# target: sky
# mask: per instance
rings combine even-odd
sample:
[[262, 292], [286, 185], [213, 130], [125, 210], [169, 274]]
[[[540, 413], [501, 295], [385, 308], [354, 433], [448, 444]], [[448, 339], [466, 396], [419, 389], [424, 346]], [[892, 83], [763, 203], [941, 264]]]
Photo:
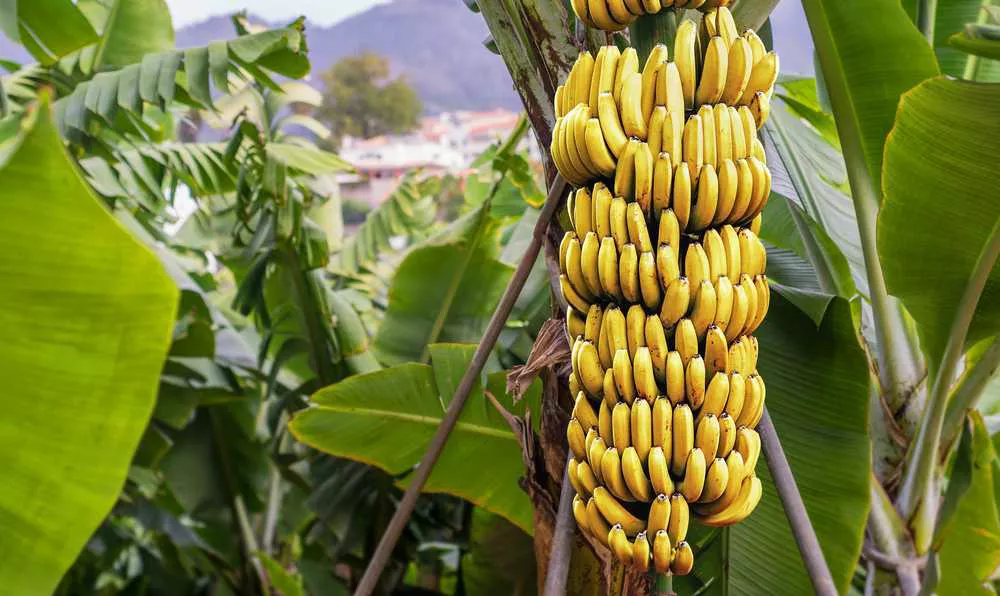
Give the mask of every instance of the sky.
[[268, 20], [290, 20], [301, 15], [307, 16], [310, 21], [320, 25], [329, 25], [378, 4], [384, 3], [388, 0], [167, 0], [173, 19], [175, 28], [180, 28], [216, 15], [227, 15], [243, 9]]

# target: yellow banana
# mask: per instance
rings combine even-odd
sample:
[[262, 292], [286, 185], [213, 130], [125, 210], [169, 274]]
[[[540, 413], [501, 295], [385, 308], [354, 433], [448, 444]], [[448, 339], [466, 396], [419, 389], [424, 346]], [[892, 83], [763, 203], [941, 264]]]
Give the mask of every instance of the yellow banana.
[[682, 118], [685, 112], [685, 105], [684, 88], [677, 62], [664, 62], [660, 65], [657, 77], [656, 103], [665, 107], [668, 113]]
[[637, 349], [633, 364], [633, 371], [636, 391], [641, 398], [648, 402], [652, 402], [656, 397], [658, 393], [652, 361], [648, 347], [643, 346]]
[[575, 458], [582, 460], [586, 458], [585, 435], [583, 428], [578, 419], [572, 417], [567, 427], [567, 442], [569, 447]]
[[622, 80], [622, 89], [620, 99], [620, 109], [623, 128], [628, 136], [645, 140], [648, 134], [647, 121], [644, 117], [642, 106], [643, 84], [641, 75], [637, 72], [627, 74]]
[[726, 403], [725, 410], [733, 419], [734, 423], [738, 419], [742, 412], [745, 403], [746, 395], [746, 383], [745, 378], [741, 373], [733, 372], [730, 376], [730, 388]]
[[[573, 282], [573, 275], [580, 275], [589, 295], [595, 297], [605, 293], [599, 277], [599, 254], [600, 242], [596, 233], [590, 232], [586, 235], [579, 252], [579, 272], [574, 268], [570, 270], [570, 277]], [[568, 260], [567, 265], [574, 264], [573, 260]], [[592, 336], [587, 339], [594, 339]]]
[[733, 159], [745, 158], [749, 156], [749, 144], [743, 127], [743, 123], [741, 119], [737, 108], [730, 106], [728, 109], [730, 120], [730, 127], [732, 131], [733, 145]]
[[584, 435], [584, 431], [594, 427], [598, 426], [598, 417], [589, 402], [584, 392], [579, 392], [576, 397], [574, 407], [572, 411], [572, 416], [578, 420], [581, 426], [581, 439]]
[[602, 318], [600, 326], [599, 333], [596, 343], [598, 348], [599, 359], [603, 368], [607, 369], [611, 368], [613, 352], [610, 347], [609, 337], [606, 332], [606, 321], [608, 317], [608, 313], [612, 308], [607, 308], [602, 314]]
[[[584, 274], [581, 256], [581, 249], [580, 242], [575, 238], [571, 238], [568, 244], [566, 255], [566, 275], [575, 291], [588, 303], [593, 303], [596, 299], [595, 295], [590, 291], [589, 287], [584, 278]], [[591, 231], [588, 235], [594, 235]]]
[[579, 380], [574, 372], [570, 372], [568, 382], [570, 393], [574, 394], [582, 389]]
[[690, 508], [688, 503], [679, 491], [671, 495], [671, 512], [670, 519], [668, 523], [668, 532], [672, 541], [675, 543], [681, 542], [686, 538], [690, 521]]
[[710, 415], [719, 416], [723, 413], [729, 393], [730, 388], [729, 377], [725, 372], [717, 372], [711, 376], [705, 392], [705, 398], [698, 416], [703, 417]]
[[676, 350], [668, 353], [666, 371], [667, 369], [666, 394], [670, 402], [675, 405], [683, 401], [685, 394], [684, 366], [682, 355]]
[[598, 428], [599, 436], [607, 443], [613, 443], [612, 406], [608, 404], [606, 400], [602, 400], [598, 412]]
[[[763, 401], [760, 386], [757, 381], [758, 375], [751, 375], [746, 378], [745, 385], [745, 398], [742, 410], [739, 415], [735, 420], [738, 427], [746, 426], [752, 429], [756, 422], [755, 417], [759, 408], [762, 412], [763, 407], [762, 405]], [[746, 459], [747, 454], [743, 453]]]
[[688, 401], [691, 405], [692, 409], [696, 410], [700, 408], [704, 401], [704, 396], [706, 388], [706, 381], [704, 360], [701, 356], [696, 354], [689, 361], [685, 370], [685, 382], [686, 396]]
[[625, 148], [619, 158], [614, 177], [614, 194], [618, 197], [622, 197], [627, 200], [634, 198], [635, 186], [635, 153], [640, 142], [637, 138], [631, 138], [625, 146]]
[[656, 104], [657, 77], [660, 66], [666, 62], [668, 58], [668, 52], [667, 47], [661, 44], [656, 44], [649, 54], [641, 75], [641, 111], [644, 121], [649, 122]]
[[744, 326], [749, 313], [749, 299], [746, 291], [741, 284], [734, 285], [734, 292], [733, 309], [730, 321], [725, 330], [725, 334], [729, 342], [734, 342], [740, 335]]
[[728, 59], [728, 71], [726, 77], [726, 83], [721, 98], [722, 104], [735, 105], [739, 104], [743, 94], [748, 87], [754, 67], [753, 62], [753, 51], [748, 41], [743, 38], [737, 38], [729, 48]]
[[760, 213], [763, 209], [769, 197], [772, 181], [770, 172], [766, 165], [755, 157], [749, 159], [754, 182], [754, 189], [751, 201], [744, 216], [744, 219], [751, 219]]
[[626, 334], [627, 348], [631, 357], [634, 358], [638, 349], [645, 346], [645, 313], [641, 306], [633, 304], [626, 312], [625, 318], [626, 322]]
[[629, 23], [619, 23], [611, 16], [606, 0], [588, 0], [588, 9], [587, 13], [594, 24], [598, 28], [607, 31], [619, 31], [625, 29]]
[[647, 531], [653, 533], [667, 530], [671, 513], [670, 498], [667, 493], [658, 493], [652, 500], [647, 519]]
[[737, 169], [737, 190], [731, 211], [727, 219], [728, 221], [733, 222], [741, 221], [747, 212], [754, 197], [754, 172], [750, 163], [751, 158], [735, 160], [735, 164]]
[[697, 105], [716, 104], [720, 99], [724, 90], [728, 69], [728, 51], [722, 37], [715, 37], [709, 40], [705, 52], [705, 57], [695, 99]]
[[630, 203], [627, 205], [626, 218], [627, 227], [630, 241], [634, 246], [637, 252], [647, 252], [653, 249], [644, 213], [642, 209], [638, 203]]
[[633, 515], [604, 487], [599, 486], [594, 490], [593, 497], [598, 510], [607, 521], [616, 524], [620, 524], [623, 529], [629, 534], [636, 534], [645, 530], [645, 521], [638, 518]]
[[565, 232], [559, 247], [559, 266], [560, 272], [565, 272], [567, 269], [567, 264], [566, 255], [569, 244], [572, 240], [577, 239], [577, 234], [571, 230], [566, 232]]
[[619, 523], [612, 527], [609, 533], [608, 538], [609, 547], [614, 555], [623, 565], [627, 567], [632, 565], [634, 561], [634, 550], [632, 545], [628, 540], [625, 532]]
[[684, 19], [678, 27], [675, 38], [674, 57], [681, 83], [685, 107], [688, 110], [693, 109], [695, 105], [695, 99], [698, 77], [697, 45], [698, 41], [698, 25], [693, 21]]
[[715, 152], [716, 158], [715, 167], [718, 169], [723, 161], [733, 158], [733, 132], [730, 119], [728, 106], [722, 104], [718, 104], [712, 107], [713, 127], [714, 127], [716, 148]]
[[624, 24], [629, 24], [635, 20], [636, 16], [632, 14], [622, 0], [606, 0], [609, 12], [612, 17], [617, 23]]
[[641, 532], [635, 536], [633, 544], [633, 555], [634, 557], [633, 564], [640, 573], [647, 573], [650, 567], [651, 551], [651, 546], [647, 536], [646, 532]]
[[726, 47], [730, 47], [739, 37], [739, 35], [735, 21], [729, 9], [723, 6], [716, 11], [716, 20], [718, 35], [724, 40]]
[[585, 141], [584, 137], [586, 122], [580, 118], [582, 112], [588, 111], [586, 106], [578, 105], [569, 112], [563, 121], [566, 131], [565, 135], [566, 151], [569, 160], [573, 167], [582, 177], [583, 182], [589, 181], [596, 173], [594, 166], [590, 163], [588, 154], [584, 145]]
[[605, 142], [605, 138], [598, 118], [590, 118], [585, 122], [584, 145], [589, 159], [596, 169], [596, 174], [606, 177], [609, 177], [615, 173], [616, 163], [614, 156]]
[[659, 222], [657, 244], [661, 246], [665, 244], [672, 247], [676, 260], [680, 246], [680, 225], [676, 215], [673, 209], [667, 209], [661, 213]]
[[577, 524], [584, 533], [589, 533], [589, 522], [586, 511], [586, 506], [580, 495], [578, 494], [574, 496], [572, 509], [575, 520]]
[[686, 163], [681, 162], [676, 168], [674, 172], [674, 178], [672, 186], [672, 196], [671, 207], [678, 222], [679, 228], [683, 230], [687, 228], [691, 213], [692, 193], [692, 183], [690, 175], [690, 171]]
[[[672, 190], [672, 184], [674, 175], [670, 154], [665, 152], [660, 152], [654, 162], [651, 195], [651, 209], [654, 220], [661, 218], [661, 214], [669, 209]], [[662, 227], [662, 221], [660, 225]]]
[[702, 524], [712, 527], [717, 527], [731, 525], [743, 520], [756, 506], [762, 495], [762, 488], [761, 481], [756, 476], [748, 476], [743, 480], [739, 494], [729, 506], [721, 512], [703, 517], [699, 520]]
[[[602, 93], [612, 93], [619, 60], [621, 56], [620, 50], [614, 44], [600, 47], [597, 63], [600, 68], [595, 67], [594, 81], [597, 83], [596, 88], [596, 93], [592, 86], [591, 95], [591, 103], [592, 107], [596, 107], [598, 96]], [[601, 60], [602, 56], [603, 51], [603, 60]]]
[[[649, 469], [649, 480], [652, 485], [654, 491], [661, 495], [666, 495], [671, 494], [674, 490], [674, 482], [670, 475], [670, 453], [671, 445], [666, 447], [654, 447], [649, 450], [649, 456], [646, 463]], [[663, 528], [667, 527], [664, 522]]]
[[591, 195], [586, 188], [581, 188], [575, 192], [573, 206], [574, 216], [573, 221], [576, 233], [578, 238], [584, 238], [588, 232], [594, 231], [592, 219], [593, 208]]
[[568, 92], [565, 85], [560, 85], [557, 89], [554, 98], [554, 112], [558, 121], [565, 116], [566, 112], [565, 106], [567, 102], [565, 96]]
[[634, 244], [629, 243], [625, 245], [619, 258], [619, 279], [622, 295], [627, 302], [632, 303], [638, 303], [641, 299], [639, 284], [638, 261], [638, 255]]
[[[601, 327], [603, 326], [604, 310], [597, 304], [591, 306], [590, 310], [588, 311], [583, 330], [581, 334], [587, 340], [598, 343], [601, 336]], [[602, 361], [602, 368], [604, 366]]]
[[763, 273], [764, 268], [763, 263], [764, 253], [763, 248], [755, 234], [747, 228], [744, 228], [739, 231], [738, 236], [740, 244], [741, 266], [741, 274], [751, 276]]
[[752, 51], [752, 60], [755, 65], [763, 59], [767, 52], [766, 46], [756, 32], [751, 29], [747, 29], [742, 36], [748, 41]]
[[691, 285], [696, 291], [700, 288], [703, 281], [710, 281], [711, 277], [711, 270], [707, 255], [701, 243], [697, 242], [692, 242], [688, 246], [685, 256], [684, 274], [688, 279]]
[[640, 460], [644, 465], [647, 460], [649, 452], [652, 446], [652, 425], [650, 401], [644, 400], [635, 400], [630, 408], [630, 417], [631, 439], [632, 446], [635, 450]]
[[661, 144], [662, 151], [669, 153], [675, 166], [683, 159], [683, 141], [684, 129], [686, 125], [684, 112], [669, 112], [664, 120]]
[[682, 403], [674, 407], [672, 425], [672, 441], [671, 470], [674, 476], [683, 476], [688, 462], [688, 456], [694, 447], [694, 431], [692, 409], [686, 404]]
[[709, 229], [704, 232], [702, 240], [702, 244], [709, 262], [710, 280], [713, 284], [719, 277], [727, 274], [728, 265], [726, 259], [725, 247], [720, 234], [716, 229]]
[[721, 433], [719, 420], [714, 414], [710, 414], [701, 416], [696, 431], [695, 446], [703, 452], [706, 462], [710, 462], [716, 458], [719, 451]]
[[[611, 409], [621, 401], [619, 394], [618, 396], [617, 388], [614, 382], [614, 374], [613, 367], [609, 367], [605, 372], [603, 387], [604, 392], [603, 397], [604, 397], [603, 402]], [[611, 438], [610, 434], [606, 437]], [[606, 442], [609, 442], [606, 438]]]
[[705, 485], [706, 463], [706, 459], [704, 454], [701, 449], [695, 447], [690, 451], [685, 468], [683, 479], [680, 485], [680, 492], [689, 503], [696, 502], [700, 497]]
[[705, 128], [707, 124], [701, 116], [696, 114], [688, 118], [684, 126], [682, 143], [683, 159], [688, 168], [691, 181], [696, 179], [705, 161]]
[[737, 428], [734, 420], [728, 413], [722, 413], [719, 417], [720, 435], [720, 439], [718, 456], [723, 458], [728, 457], [735, 446]]
[[768, 311], [770, 302], [770, 291], [766, 275], [758, 275], [754, 277], [754, 285], [756, 286], [757, 302], [757, 308], [756, 315], [750, 328], [750, 333], [754, 332], [760, 325], [763, 321]]
[[[672, 283], [681, 277], [677, 253], [674, 245], [661, 243], [657, 249], [656, 263], [655, 264], [660, 285], [664, 288], [669, 288]], [[679, 312], [678, 318], [686, 313], [686, 305], [672, 305], [671, 310], [680, 311], [680, 306], [684, 306], [683, 312]]]
[[672, 547], [668, 532], [664, 530], [659, 530], [654, 536], [652, 551], [653, 566], [657, 574], [665, 575], [670, 572], [670, 565], [672, 561]]
[[629, 405], [634, 401], [636, 393], [632, 368], [632, 363], [627, 350], [619, 349], [614, 354], [613, 364], [615, 387], [620, 399]]
[[565, 299], [569, 305], [580, 313], [585, 313], [589, 309], [590, 303], [576, 292], [566, 275], [560, 275], [560, 288]]
[[655, 160], [663, 149], [662, 143], [663, 137], [663, 124], [666, 118], [667, 114], [666, 108], [662, 106], [655, 106], [649, 119], [648, 128], [648, 136], [646, 141]]
[[705, 341], [705, 357], [706, 374], [707, 378], [711, 379], [718, 373], [727, 373], [729, 369], [728, 347], [725, 335], [721, 328], [713, 323], [707, 330]]
[[716, 210], [712, 223], [717, 225], [730, 220], [739, 190], [739, 175], [736, 163], [731, 159], [726, 159], [720, 163], [717, 174], [718, 178], [718, 198]]
[[755, 234], [759, 236], [762, 223], [762, 214], [758, 213], [751, 221], [750, 226], [751, 231]]
[[723, 338], [725, 328], [727, 327], [731, 317], [734, 305], [734, 291], [732, 283], [726, 275], [723, 275], [718, 278], [715, 285], [717, 304], [714, 324], [722, 330]]
[[658, 310], [662, 299], [662, 293], [658, 278], [656, 259], [652, 252], [644, 252], [640, 254], [638, 268], [639, 274], [640, 290], [644, 306], [651, 310]]
[[740, 123], [740, 128], [743, 133], [743, 141], [745, 145], [745, 154], [740, 157], [750, 157], [755, 142], [758, 142], [758, 130], [756, 121], [749, 106], [740, 106], [737, 110]]
[[691, 320], [687, 318], [683, 318], [677, 323], [674, 334], [674, 348], [680, 355], [685, 366], [694, 356], [698, 355], [698, 339], [696, 330]]
[[[718, 161], [714, 117], [713, 106], [705, 104], [701, 106], [698, 111], [698, 115], [702, 122], [703, 133], [702, 137], [703, 147], [704, 163], [713, 165], [713, 167], [718, 167]], [[693, 179], [697, 177], [693, 176]]]
[[594, 59], [594, 64], [589, 84], [590, 84], [585, 102], [589, 108], [591, 117], [597, 117], [597, 101], [600, 91], [601, 78], [605, 62], [608, 55], [608, 48], [614, 46], [600, 46]]
[[740, 251], [740, 244], [737, 231], [732, 225], [725, 225], [718, 229], [723, 243], [726, 257], [727, 267], [726, 275], [731, 282], [738, 280], [741, 272], [742, 259]]
[[693, 207], [688, 225], [686, 229], [692, 232], [700, 232], [712, 223], [718, 206], [719, 190], [719, 183], [715, 167], [707, 162], [701, 169], [698, 179], [696, 201]]
[[634, 156], [634, 197], [641, 213], [645, 216], [651, 213], [654, 160], [654, 155], [647, 143], [641, 142], [636, 145]]
[[690, 545], [686, 542], [679, 542], [676, 546], [670, 568], [671, 573], [677, 576], [684, 576], [690, 573], [693, 568], [694, 562], [694, 556]]
[[577, 375], [585, 391], [596, 398], [600, 398], [602, 392], [604, 369], [602, 368], [597, 350], [593, 343], [589, 341], [578, 342], [579, 346], [577, 360], [578, 358], [578, 366]]
[[601, 240], [598, 256], [598, 274], [599, 282], [605, 294], [618, 299], [622, 297], [618, 273], [618, 254], [613, 238], [606, 237]]
[[615, 101], [621, 106], [621, 95], [624, 85], [625, 79], [632, 74], [638, 74], [638, 67], [639, 63], [637, 51], [633, 47], [628, 47], [623, 51], [619, 60], [614, 80], [613, 93]]
[[664, 383], [666, 378], [666, 365], [667, 355], [669, 350], [664, 329], [662, 322], [656, 314], [651, 314], [647, 316], [644, 329], [646, 344], [649, 349], [655, 378], [658, 383]]
[[611, 152], [616, 158], [620, 157], [626, 146], [628, 139], [620, 119], [617, 105], [613, 96], [610, 92], [601, 92], [598, 98], [598, 116], [603, 138]]
[[622, 469], [620, 451], [614, 447], [609, 447], [605, 452], [601, 460], [601, 473], [604, 484], [612, 495], [616, 497], [622, 501], [629, 502], [634, 500], [625, 482], [624, 474]]
[[630, 424], [630, 406], [624, 402], [620, 402], [613, 407], [611, 420], [612, 428], [613, 446], [622, 451], [631, 445]]
[[[684, 277], [679, 277], [670, 282], [666, 287], [665, 293], [659, 315], [661, 321], [665, 328], [671, 328], [676, 325], [687, 313], [690, 302], [690, 287], [688, 279]], [[695, 332], [695, 340], [697, 340], [697, 335]]]
[[701, 283], [696, 292], [692, 310], [689, 316], [699, 340], [705, 337], [709, 326], [713, 324], [716, 313], [717, 305], [717, 296], [713, 285], [708, 279], [704, 279]]
[[617, 306], [610, 306], [605, 314], [605, 332], [607, 336], [609, 350], [613, 358], [614, 354], [619, 350], [627, 350], [627, 324], [625, 316]]
[[[622, 470], [626, 486], [633, 498], [637, 501], [645, 503], [650, 501], [652, 497], [650, 481], [646, 476], [642, 462], [635, 447], [627, 447], [623, 453], [621, 460]], [[646, 403], [640, 400], [635, 403]]]
[[567, 336], [571, 343], [576, 337], [583, 335], [585, 332], [585, 321], [578, 312], [572, 309], [567, 309], [566, 320], [565, 324]]
[[629, 241], [627, 217], [627, 204], [624, 198], [619, 195], [613, 198], [609, 212], [609, 216], [611, 227], [611, 234], [614, 240], [617, 251], [620, 252]]
[[748, 313], [742, 329], [739, 335], [746, 335], [749, 331], [751, 325], [755, 316], [758, 311], [758, 304], [757, 306], [758, 297], [756, 288], [749, 274], [744, 273], [741, 276], [740, 286], [744, 289], [748, 299]]
[[729, 359], [731, 371], [739, 373], [743, 375], [748, 375], [749, 373], [746, 366], [743, 347], [744, 345], [744, 337], [738, 337], [730, 346], [730, 352]]
[[743, 481], [753, 473], [746, 468], [741, 454], [737, 451], [732, 451], [726, 458], [728, 478], [726, 487], [722, 495], [712, 502], [697, 506], [697, 513], [702, 516], [708, 516], [715, 515], [729, 508], [736, 500], [742, 487]]
[[595, 499], [592, 496], [587, 503], [587, 508], [588, 527], [590, 534], [602, 544], [607, 547], [608, 546], [608, 536], [610, 531], [610, 527], [597, 507]]
[[751, 474], [756, 466], [760, 454], [761, 444], [759, 436], [757, 432], [750, 428], [745, 426], [738, 426], [735, 450], [739, 452], [743, 458], [745, 469]]
[[583, 494], [588, 495], [592, 494], [594, 489], [600, 484], [589, 463], [584, 460], [578, 460], [576, 470], [578, 484], [583, 488]]
[[589, 51], [583, 51], [579, 55], [573, 70], [577, 71], [575, 82], [574, 102], [578, 104], [587, 104], [586, 113], [589, 119], [589, 103], [595, 64], [594, 58]]
[[[777, 52], [771, 51], [764, 55], [759, 62], [755, 63], [752, 70], [746, 87], [739, 100], [739, 104], [745, 105], [750, 103], [755, 94], [760, 93], [764, 93], [767, 97], [771, 94], [778, 75], [779, 67], [779, 62]], [[763, 125], [759, 120], [757, 123], [758, 128]]]

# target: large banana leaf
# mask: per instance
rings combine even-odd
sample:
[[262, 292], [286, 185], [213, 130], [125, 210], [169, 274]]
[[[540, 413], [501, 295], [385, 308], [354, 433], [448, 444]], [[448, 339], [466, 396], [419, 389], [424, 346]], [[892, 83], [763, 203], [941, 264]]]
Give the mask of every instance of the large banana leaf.
[[305, 39], [300, 23], [289, 27], [248, 35], [229, 41], [215, 41], [204, 47], [168, 51], [144, 55], [140, 61], [116, 70], [99, 73], [91, 80], [77, 86], [71, 95], [55, 102], [61, 129], [85, 133], [91, 120], [97, 118], [111, 123], [119, 109], [131, 115], [142, 115], [147, 104], [162, 105], [178, 100], [198, 108], [212, 107], [212, 91], [228, 92], [230, 74], [238, 72], [241, 67], [252, 67], [255, 73], [265, 77], [268, 71], [282, 76], [301, 77], [308, 73], [309, 67], [305, 54]]
[[835, 116], [841, 142], [845, 152], [852, 186], [857, 194], [861, 176], [868, 178], [876, 195], [860, 199], [878, 202], [878, 193], [884, 141], [892, 126], [900, 95], [925, 79], [938, 73], [938, 68], [932, 50], [911, 21], [898, 0], [872, 0], [865, 3], [862, 15], [855, 4], [839, 0], [803, 0], [803, 5]]
[[[93, 64], [95, 70], [110, 67], [121, 67], [129, 64], [141, 62], [145, 55], [173, 49], [175, 38], [170, 12], [165, 0], [114, 0], [107, 9], [100, 40], [95, 49]], [[91, 6], [100, 6], [97, 2], [90, 1]]]
[[[1000, 514], [998, 510], [996, 490], [999, 470], [995, 451], [982, 418], [977, 412], [968, 418], [952, 475], [952, 483], [959, 483], [958, 474], [965, 474], [968, 485], [943, 536], [943, 543], [938, 552], [938, 583], [936, 592], [942, 596], [986, 595], [996, 593], [986, 587], [989, 578], [995, 570], [1000, 560]], [[967, 468], [958, 472], [959, 465], [964, 463]]]
[[[868, 435], [868, 376], [866, 359], [856, 340], [848, 301], [833, 297], [820, 326], [779, 294], [773, 294], [771, 309], [759, 334], [761, 351], [760, 371], [767, 384], [767, 404], [839, 592], [846, 593], [861, 549], [867, 515], [871, 457]], [[764, 496], [756, 511], [744, 522], [724, 532], [707, 535], [701, 530], [691, 539], [706, 543], [702, 552], [696, 551], [695, 573], [701, 585], [711, 581], [705, 594], [769, 594], [790, 596], [814, 592], [763, 457], [756, 470], [764, 482]]]
[[[995, 146], [1000, 136], [1000, 86], [978, 84], [938, 78], [925, 82], [904, 97], [894, 129], [887, 144], [884, 177], [885, 202], [879, 221], [879, 247], [887, 284], [892, 294], [901, 297], [919, 326], [923, 348], [935, 363], [945, 348], [958, 305], [979, 255], [991, 238], [1000, 233], [1000, 171], [996, 164]], [[969, 331], [969, 343], [1000, 332], [1000, 267], [993, 268]]]
[[0, 221], [0, 323], [8, 340], [0, 345], [0, 376], [6, 384], [2, 396], [4, 415], [0, 420], [0, 527], [0, 586], [9, 594], [50, 594], [85, 542], [110, 509], [123, 485], [132, 455], [152, 412], [160, 370], [171, 338], [177, 290], [151, 252], [130, 236], [91, 193], [62, 147], [47, 103], [37, 107], [17, 149], [0, 171], [0, 201], [4, 214]]
[[0, 27], [8, 38], [23, 45], [33, 57], [43, 64], [48, 65], [88, 44], [97, 41], [97, 34], [80, 9], [70, 0], [6, 0], [0, 4]]
[[[436, 344], [430, 347], [431, 365], [409, 363], [367, 374], [356, 375], [321, 390], [312, 397], [312, 407], [298, 413], [290, 424], [291, 431], [301, 442], [333, 455], [352, 459], [374, 465], [396, 475], [407, 475], [421, 458], [438, 426], [476, 347], [462, 344]], [[519, 443], [511, 428], [486, 397], [481, 382], [473, 387], [463, 413], [425, 487], [426, 492], [457, 495], [506, 518], [528, 533], [532, 531], [531, 504], [517, 482], [524, 472]], [[536, 383], [526, 399], [513, 406], [503, 397], [504, 374], [498, 373], [490, 377], [489, 390], [506, 406], [517, 414], [528, 408], [537, 413], [541, 387]]]
[[398, 268], [389, 291], [389, 307], [375, 340], [375, 351], [380, 360], [387, 364], [426, 360], [428, 345], [439, 341], [458, 342], [478, 342], [513, 271], [511, 267], [496, 260], [497, 246], [496, 222], [488, 213], [489, 206], [485, 204], [442, 232], [428, 239], [412, 250]]

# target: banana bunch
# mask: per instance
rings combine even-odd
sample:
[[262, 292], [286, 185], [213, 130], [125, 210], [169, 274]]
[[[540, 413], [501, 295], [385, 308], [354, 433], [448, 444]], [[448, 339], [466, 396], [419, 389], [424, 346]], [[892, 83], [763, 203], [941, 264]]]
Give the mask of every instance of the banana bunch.
[[655, 14], [665, 9], [674, 8], [700, 9], [704, 11], [728, 5], [731, 0], [573, 0], [572, 5], [577, 16], [586, 26], [607, 31], [619, 31], [625, 29], [640, 16]]
[[572, 510], [580, 529], [609, 548], [618, 559], [641, 570], [681, 575], [691, 572], [695, 556], [685, 537], [691, 520], [710, 526], [727, 526], [745, 519], [762, 499], [762, 486], [754, 471], [760, 454], [760, 437], [754, 429], [763, 415], [766, 389], [757, 369], [759, 344], [753, 334], [765, 319], [770, 301], [765, 248], [758, 236], [772, 181], [758, 131], [767, 117], [778, 64], [752, 30], [740, 35], [725, 2], [667, 2], [660, 0], [574, 0], [574, 9], [585, 23], [617, 31], [639, 16], [670, 7], [703, 8], [702, 21], [684, 21], [679, 28], [671, 62], [667, 46], [657, 45], [642, 66], [634, 48], [603, 47], [594, 55], [582, 52], [554, 98], [556, 121], [550, 150], [559, 172], [577, 188], [566, 201], [570, 227], [559, 245], [560, 286], [567, 303], [566, 328], [572, 346], [569, 385], [576, 400], [566, 434], [571, 454], [568, 476], [576, 492]]

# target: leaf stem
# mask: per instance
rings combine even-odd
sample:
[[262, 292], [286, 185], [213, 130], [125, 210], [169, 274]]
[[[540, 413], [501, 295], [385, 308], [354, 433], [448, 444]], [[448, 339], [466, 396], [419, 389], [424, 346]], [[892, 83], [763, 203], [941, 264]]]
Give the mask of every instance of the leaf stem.
[[[971, 53], [967, 55], [962, 79], [973, 81], [977, 78], [980, 57], [976, 54]], [[992, 6], [992, 0], [982, 0], [981, 7], [976, 20], [976, 24], [984, 24], [987, 20], [988, 14], [984, 7]]]
[[631, 45], [635, 48], [639, 58], [640, 64], [644, 64], [653, 48], [658, 44], [664, 44], [669, 48], [673, 48], [677, 27], [677, 14], [672, 10], [662, 10], [656, 14], [639, 17], [629, 28]]
[[942, 360], [934, 375], [934, 380], [925, 412], [905, 463], [903, 481], [895, 504], [905, 518], [909, 519], [917, 554], [923, 554], [929, 548], [933, 535], [938, 499], [938, 480], [934, 473], [938, 463], [938, 456], [948, 399], [949, 390], [965, 348], [968, 331], [984, 288], [995, 263], [1000, 256], [1000, 218], [998, 218], [978, 257], [968, 284], [959, 303]]
[[928, 41], [932, 48], [934, 48], [935, 42], [935, 25], [937, 9], [937, 0], [918, 0], [917, 13], [917, 25]]
[[1000, 338], [997, 338], [981, 357], [964, 374], [952, 391], [948, 401], [942, 436], [943, 441], [940, 454], [942, 457], [957, 436], [968, 410], [975, 407], [977, 401], [981, 396], [984, 388], [1000, 367]]

